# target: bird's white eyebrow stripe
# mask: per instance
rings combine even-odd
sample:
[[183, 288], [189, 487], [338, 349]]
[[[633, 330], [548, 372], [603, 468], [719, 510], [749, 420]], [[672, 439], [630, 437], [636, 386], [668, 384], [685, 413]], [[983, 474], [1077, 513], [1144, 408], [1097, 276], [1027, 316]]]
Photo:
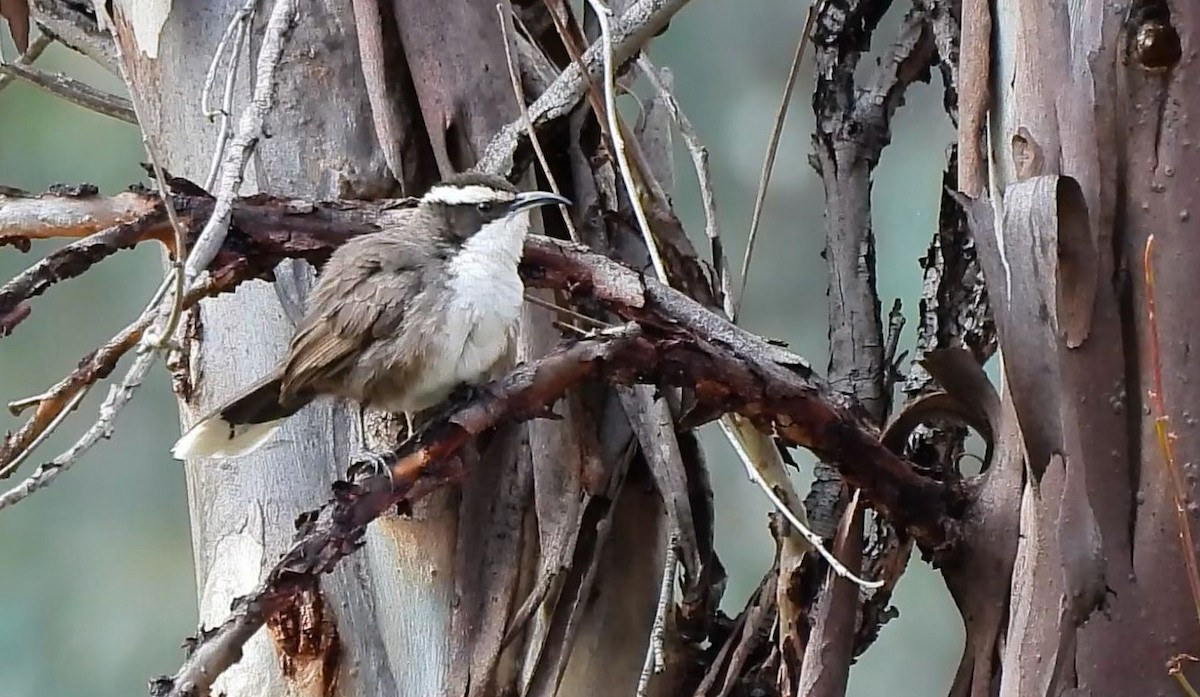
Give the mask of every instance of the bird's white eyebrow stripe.
[[476, 185], [455, 186], [451, 185], [438, 185], [431, 188], [422, 199], [428, 202], [449, 205], [465, 205], [492, 202], [503, 202], [510, 201], [516, 196], [510, 192], [494, 189], [486, 186]]

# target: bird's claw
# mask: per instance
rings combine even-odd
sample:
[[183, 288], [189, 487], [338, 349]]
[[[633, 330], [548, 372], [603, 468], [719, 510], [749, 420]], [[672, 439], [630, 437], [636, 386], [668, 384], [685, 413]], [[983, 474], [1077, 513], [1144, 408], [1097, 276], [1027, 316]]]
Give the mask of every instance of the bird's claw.
[[390, 454], [363, 450], [353, 458], [352, 463], [347, 473], [348, 478], [352, 481], [378, 476], [388, 476], [389, 486], [393, 484], [391, 464], [389, 460]]

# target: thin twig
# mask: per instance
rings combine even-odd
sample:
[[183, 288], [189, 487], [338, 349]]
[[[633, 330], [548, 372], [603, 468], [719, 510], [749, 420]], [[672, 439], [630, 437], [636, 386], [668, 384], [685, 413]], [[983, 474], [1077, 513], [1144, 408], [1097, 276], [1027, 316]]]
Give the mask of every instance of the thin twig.
[[1143, 271], [1146, 290], [1146, 307], [1149, 330], [1152, 388], [1148, 396], [1154, 412], [1154, 423], [1157, 442], [1163, 458], [1180, 527], [1179, 536], [1186, 575], [1198, 621], [1200, 621], [1200, 571], [1197, 567], [1195, 549], [1186, 502], [1183, 482], [1174, 449], [1176, 434], [1168, 432], [1169, 416], [1167, 416], [1157, 319], [1153, 257], [1155, 236], [1151, 233], [1146, 240], [1143, 259]]
[[[638, 64], [657, 91], [661, 94], [680, 131], [691, 154], [701, 188], [706, 218], [706, 232], [710, 239], [714, 254], [714, 268], [718, 268], [717, 259], [724, 259], [720, 251], [720, 234], [716, 224], [715, 199], [712, 195], [711, 178], [707, 165], [707, 152], [671, 94], [657, 77], [654, 67], [643, 57]], [[729, 414], [724, 414], [720, 419], [722, 426], [721, 433], [729, 442], [747, 470], [762, 473], [770, 471], [774, 463], [761, 461], [751, 453], [762, 451], [761, 443], [765, 441], [769, 446], [773, 447], [768, 437], [755, 430], [748, 432]], [[728, 317], [732, 315], [731, 294], [727, 283], [728, 275], [726, 267], [723, 273], [719, 271], [723, 301], [723, 310]], [[788, 491], [791, 499], [797, 499], [784, 473], [777, 478]], [[670, 205], [664, 191], [655, 193], [665, 207]], [[769, 499], [774, 500], [773, 492], [763, 487]], [[761, 477], [751, 480], [761, 487], [763, 481]], [[796, 517], [790, 510], [785, 510], [784, 515]]]
[[[562, 192], [555, 178], [529, 115], [528, 107], [517, 69], [512, 55], [511, 44], [515, 31], [512, 26], [512, 18], [509, 12], [505, 12], [505, 4], [497, 3], [496, 10], [499, 15], [506, 61], [513, 91], [532, 147], [553, 192], [561, 196]], [[557, 205], [572, 241], [579, 243], [581, 239], [571, 217], [569, 207], [564, 204]]]
[[[573, 66], [579, 70], [584, 80], [587, 99], [597, 117], [597, 124], [604, 136], [608, 137], [609, 123], [602, 117], [604, 100], [602, 92], [597, 88], [585, 61], [576, 37], [570, 30], [568, 23], [571, 18], [571, 11], [563, 0], [542, 0], [545, 6], [558, 35], [572, 62]], [[562, 14], [558, 13], [561, 8]]]
[[137, 357], [119, 386], [111, 388], [109, 394], [99, 409], [99, 415], [96, 421], [75, 444], [48, 463], [41, 466], [28, 478], [0, 496], [0, 511], [16, 504], [38, 490], [50, 485], [56, 478], [78, 461], [83, 454], [100, 440], [111, 436], [115, 419], [130, 400], [159, 354], [155, 351], [143, 351]]
[[1176, 680], [1180, 688], [1187, 697], [1200, 697], [1200, 695], [1192, 686], [1183, 672], [1183, 661], [1197, 662], [1199, 659], [1189, 654], [1178, 654], [1167, 661], [1168, 674]]
[[0, 74], [4, 74], [36, 86], [66, 101], [106, 116], [132, 124], [136, 124], [137, 120], [131, 103], [125, 98], [109, 94], [65, 75], [46, 73], [17, 62], [9, 63], [0, 62]]
[[600, 26], [603, 56], [603, 84], [605, 100], [605, 110], [615, 157], [633, 210], [659, 281], [669, 285], [669, 277], [645, 212], [629, 163], [615, 101], [615, 72], [611, 26], [611, 10], [600, 0], [587, 0], [596, 15]]
[[583, 322], [597, 329], [606, 329], [610, 328], [614, 325], [578, 312], [572, 309], [561, 306], [532, 294], [526, 293], [524, 297], [526, 301], [538, 306]]
[[[166, 183], [154, 137], [144, 126], [144, 103], [139, 107], [140, 95], [134, 94], [130, 104], [140, 131], [158, 193], [173, 234], [174, 257], [168, 270], [168, 277], [171, 281], [172, 291], [169, 308], [164, 313], [158, 304], [163, 300], [167, 281], [160, 287], [144, 314], [148, 315], [152, 313], [163, 317], [162, 327], [149, 326], [143, 333], [140, 346], [162, 349], [169, 343], [177, 326], [182, 307], [185, 285], [183, 261], [187, 253], [187, 235], [178, 217]], [[129, 85], [135, 84], [132, 78], [134, 66], [124, 53], [120, 41], [114, 41], [113, 46], [122, 78]], [[116, 37], [111, 16], [104, 15], [104, 19], [109, 25], [110, 33]]]
[[[250, 24], [259, 0], [248, 0], [232, 18], [215, 50], [206, 75], [205, 84], [201, 96], [201, 108], [205, 117], [211, 119], [219, 117], [219, 132], [204, 185], [205, 190], [211, 191], [216, 182], [231, 134], [231, 123], [235, 83], [245, 42], [246, 27]], [[232, 52], [225, 81], [221, 108], [217, 110], [212, 109], [209, 104], [220, 62], [232, 38]]]
[[735, 321], [741, 309], [748, 280], [750, 266], [766, 194], [787, 113], [796, 82], [798, 72], [817, 12], [816, 3], [810, 5], [789, 72], [771, 133], [767, 151], [760, 175], [746, 247], [741, 267], [738, 291], [733, 305], [734, 310], [730, 318]]
[[1200, 693], [1195, 690], [1182, 672], [1169, 673], [1176, 681], [1179, 685], [1181, 689], [1187, 697], [1200, 697]]
[[[51, 409], [57, 409], [50, 420], [38, 430], [37, 425], [41, 414], [37, 412], [13, 438], [12, 442], [19, 443], [23, 436], [29, 440], [20, 451], [6, 462], [0, 462], [0, 479], [7, 478], [60, 426], [67, 416], [90, 390], [97, 380], [78, 382], [73, 374], [37, 396], [13, 402], [8, 407], [15, 413], [30, 406], [48, 404]], [[101, 358], [101, 354], [108, 353], [114, 367], [117, 360], [132, 346], [146, 346], [144, 342], [139, 344], [141, 338], [148, 329], [165, 294], [170, 287], [173, 279], [169, 275], [159, 286], [136, 321], [91, 355], [92, 360]], [[55, 402], [71, 394], [65, 403]], [[100, 371], [93, 371], [93, 375], [98, 375]], [[84, 370], [82, 362], [79, 370]]]
[[[42, 33], [14, 62], [14, 64], [24, 66], [31, 65], [49, 46], [54, 41], [52, 36]], [[0, 75], [0, 92], [16, 81], [14, 77], [8, 74]]]
[[672, 604], [678, 565], [678, 538], [673, 534], [670, 538], [664, 562], [662, 581], [657, 605], [645, 657], [636, 692], [637, 697], [646, 697], [652, 676], [661, 673], [666, 667], [664, 644], [668, 613]]
[[275, 76], [284, 43], [293, 23], [296, 13], [296, 0], [275, 0], [265, 31], [256, 68], [253, 97], [249, 106], [243, 111], [231, 143], [232, 153], [223, 163], [219, 187], [213, 212], [198, 238], [186, 263], [186, 278], [189, 288], [215, 257], [227, 235], [234, 201], [240, 189], [250, 154], [262, 132], [265, 117], [273, 102], [275, 87]]
[[[6, 478], [16, 471], [25, 459], [44, 443], [57, 429], [90, 391], [91, 385], [84, 385], [51, 420], [44, 430], [40, 432], [26, 448], [9, 462], [0, 467], [0, 479]], [[9, 410], [14, 409], [12, 403]]]
[[45, 392], [8, 402], [8, 409], [12, 415], [17, 416], [29, 408], [37, 405], [41, 402], [50, 397], [50, 392]]
[[[605, 58], [602, 46], [593, 44], [577, 62], [567, 65], [545, 92], [529, 107], [529, 115], [536, 128], [568, 114], [592, 85], [589, 75], [602, 69]], [[689, 0], [636, 0], [626, 6], [620, 17], [611, 28], [610, 43], [615, 55], [608, 58], [617, 62], [626, 61], [649, 42]], [[519, 118], [502, 127], [489, 142], [477, 166], [480, 170], [505, 175], [509, 174], [514, 167], [514, 157], [526, 132], [523, 120]]]
[[174, 258], [170, 263], [169, 277], [171, 289], [170, 307], [161, 328], [151, 328], [143, 338], [143, 344], [160, 349], [166, 347], [175, 333], [182, 310], [185, 288], [185, 282], [183, 260], [186, 256], [187, 240], [186, 233], [179, 219], [165, 181], [165, 177], [148, 134], [143, 130], [143, 141], [154, 175], [158, 191], [174, 235]]
[[696, 170], [700, 189], [702, 207], [705, 217], [705, 232], [710, 244], [713, 266], [718, 277], [718, 285], [723, 297], [723, 307], [727, 315], [731, 317], [735, 314], [727, 260], [724, 254], [709, 161], [709, 152], [700, 139], [693, 125], [684, 113], [675, 97], [658, 76], [656, 69], [643, 53], [638, 60], [638, 65], [656, 91], [661, 96], [678, 128]]

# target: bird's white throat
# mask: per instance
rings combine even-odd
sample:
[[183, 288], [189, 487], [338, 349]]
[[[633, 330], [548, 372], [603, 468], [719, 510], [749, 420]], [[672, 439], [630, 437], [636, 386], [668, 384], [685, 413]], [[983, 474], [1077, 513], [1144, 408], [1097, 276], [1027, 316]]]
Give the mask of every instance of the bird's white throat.
[[440, 332], [441, 348], [416, 385], [412, 386], [414, 400], [422, 409], [442, 400], [456, 384], [483, 382], [505, 353], [521, 312], [524, 290], [517, 268], [530, 224], [529, 212], [521, 212], [486, 224], [480, 231], [466, 241], [448, 265], [448, 303], [444, 326]]

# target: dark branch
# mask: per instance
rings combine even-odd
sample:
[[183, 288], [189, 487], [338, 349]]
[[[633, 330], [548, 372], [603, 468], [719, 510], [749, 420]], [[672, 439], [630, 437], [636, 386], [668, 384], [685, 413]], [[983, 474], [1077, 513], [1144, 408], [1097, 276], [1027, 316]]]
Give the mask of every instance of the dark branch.
[[[814, 37], [818, 75], [812, 103], [817, 120], [812, 163], [822, 178], [826, 202], [826, 258], [829, 271], [829, 381], [837, 390], [864, 405], [872, 424], [881, 425], [886, 422], [892, 401], [891, 361], [886, 352], [877, 284], [875, 236], [872, 227], [871, 199], [872, 173], [891, 137], [892, 119], [912, 81], [927, 80], [936, 52], [924, 9], [918, 4], [905, 16], [896, 39], [876, 67], [863, 81], [857, 80], [857, 69], [884, 15], [892, 4], [889, 0], [830, 0], [821, 4]], [[812, 631], [802, 665], [795, 669], [803, 675], [803, 690], [814, 697], [843, 694], [853, 655], [855, 620], [863, 615], [859, 596], [836, 584], [819, 591], [824, 597], [813, 597]], [[855, 552], [856, 561], [872, 566], [876, 559], [860, 557], [863, 509], [846, 512], [850, 492], [844, 484], [857, 485], [840, 455], [817, 463], [814, 484], [805, 502], [815, 531], [828, 538], [834, 535]], [[883, 528], [883, 536], [896, 538], [895, 532]], [[852, 542], [844, 539], [845, 531], [854, 531]], [[895, 539], [883, 548], [894, 548], [902, 543]], [[904, 522], [892, 518], [891, 523], [904, 527]]]
[[[837, 465], [846, 481], [860, 488], [878, 511], [911, 534], [927, 552], [938, 554], [951, 550], [963, 504], [960, 489], [923, 477], [881, 443], [877, 432], [850, 400], [829, 389], [801, 358], [740, 329], [682, 293], [645, 278], [627, 266], [578, 246], [542, 237], [528, 239], [521, 271], [528, 285], [563, 290], [584, 309], [604, 309], [638, 325], [637, 339], [595, 339], [559, 352], [530, 367], [521, 368], [490, 396], [463, 408], [434, 425], [421, 440], [394, 455], [393, 477], [398, 484], [395, 496], [386, 494], [386, 480], [367, 480], [339, 487], [334, 502], [305, 527], [297, 544], [260, 590], [234, 608], [233, 618], [198, 642], [196, 651], [177, 677], [157, 684], [163, 694], [187, 694], [198, 678], [235, 661], [241, 644], [295, 590], [307, 587], [296, 579], [322, 571], [351, 551], [363, 524], [398, 500], [409, 500], [458, 475], [449, 460], [467, 439], [504, 418], [528, 418], [543, 413], [545, 406], [575, 382], [600, 368], [609, 379], [685, 385], [693, 389], [699, 405], [695, 412], [709, 416], [735, 410], [789, 444], [808, 448]], [[284, 258], [303, 258], [319, 265], [345, 239], [385, 228], [398, 202], [339, 202], [323, 204], [255, 196], [236, 203], [230, 233], [211, 267], [208, 286], [184, 300], [188, 308], [204, 296], [230, 291], [245, 280], [268, 277], [276, 264]], [[175, 205], [192, 229], [198, 229], [211, 207], [211, 199], [175, 196]], [[64, 381], [72, 389], [99, 378], [99, 354]], [[102, 352], [106, 367], [136, 342], [136, 332], [128, 332], [123, 342]], [[32, 422], [44, 419], [63, 398], [41, 402]], [[160, 215], [152, 205], [141, 217]], [[94, 261], [108, 256], [96, 251]]]
[[127, 123], [136, 124], [137, 120], [132, 105], [128, 99], [106, 93], [80, 81], [62, 74], [51, 74], [17, 63], [0, 63], [0, 74], [5, 74], [43, 89], [54, 95], [79, 106]]
[[[908, 529], [928, 552], [942, 551], [952, 541], [951, 520], [956, 514], [957, 493], [944, 485], [916, 474], [909, 465], [880, 444], [877, 431], [849, 399], [835, 392], [817, 378], [803, 359], [733, 325], [685, 295], [660, 284], [607, 257], [567, 243], [533, 235], [528, 239], [521, 271], [528, 285], [567, 291], [580, 305], [596, 304], [626, 320], [640, 323], [648, 337], [669, 346], [666, 381], [694, 385], [705, 415], [737, 410], [794, 446], [804, 447], [837, 463], [846, 479], [862, 489], [873, 505], [900, 526]], [[239, 201], [235, 206], [231, 232], [210, 269], [211, 279], [203, 290], [184, 300], [187, 308], [204, 296], [227, 292], [246, 280], [269, 277], [274, 266], [285, 258], [302, 258], [319, 265], [341, 243], [353, 236], [375, 232], [386, 226], [392, 209], [403, 202], [336, 202], [321, 204], [259, 196]], [[176, 207], [193, 228], [200, 226], [212, 200], [175, 196]], [[8, 302], [21, 301], [18, 295], [9, 294]]]
[[28, 316], [29, 312], [15, 312], [24, 302], [43, 293], [54, 283], [80, 275], [97, 263], [123, 249], [131, 248], [151, 237], [163, 239], [166, 216], [158, 207], [153, 213], [136, 219], [128, 223], [122, 223], [88, 236], [57, 250], [0, 287], [0, 336], [5, 336], [12, 332], [16, 325]]
[[[240, 658], [242, 646], [274, 614], [285, 610], [293, 598], [361, 545], [367, 524], [397, 505], [406, 505], [437, 489], [458, 480], [464, 473], [456, 452], [471, 439], [505, 421], [517, 421], [536, 417], [573, 385], [602, 368], [619, 355], [632, 356], [647, 350], [647, 344], [638, 342], [639, 332], [635, 325], [628, 325], [559, 349], [532, 364], [522, 366], [474, 400], [433, 421], [420, 435], [386, 458], [386, 469], [361, 462], [351, 467], [348, 481], [335, 482], [332, 499], [320, 508], [298, 517], [296, 540], [252, 594], [234, 600], [231, 616], [216, 629], [204, 630], [189, 643], [189, 656], [174, 677], [160, 677], [151, 683], [150, 693], [156, 697], [193, 697], [206, 694], [213, 681]], [[621, 369], [609, 368], [606, 372], [632, 377]]]
[[[535, 280], [552, 287], [571, 287], [620, 313], [644, 319], [568, 345], [531, 364], [522, 365], [469, 402], [436, 419], [414, 439], [383, 459], [388, 471], [368, 475], [365, 463], [356, 463], [347, 474], [351, 481], [336, 483], [332, 500], [320, 509], [300, 516], [296, 541], [252, 594], [235, 602], [230, 619], [214, 630], [202, 632], [183, 667], [172, 678], [162, 677], [152, 685], [152, 695], [201, 695], [213, 679], [239, 658], [241, 646], [273, 614], [284, 609], [292, 597], [358, 547], [367, 524], [397, 504], [409, 503], [465, 475], [456, 452], [473, 438], [503, 422], [525, 420], [546, 414], [549, 406], [580, 380], [598, 374], [615, 382], [669, 383], [692, 386], [701, 400], [714, 401], [774, 428], [788, 442], [844, 458], [846, 478], [875, 493], [877, 505], [887, 514], [909, 521], [915, 536], [935, 546], [950, 542], [949, 512], [958, 505], [958, 493], [914, 474], [908, 465], [885, 449], [846, 407], [824, 403], [825, 394], [793, 356], [786, 365], [777, 361], [787, 353], [724, 322], [682, 295], [651, 281], [643, 284], [636, 273], [597, 255], [543, 238], [533, 240], [527, 252]], [[934, 512], [939, 524], [928, 525], [914, 519], [910, 512]], [[596, 276], [591, 264], [609, 264], [612, 275]]]

